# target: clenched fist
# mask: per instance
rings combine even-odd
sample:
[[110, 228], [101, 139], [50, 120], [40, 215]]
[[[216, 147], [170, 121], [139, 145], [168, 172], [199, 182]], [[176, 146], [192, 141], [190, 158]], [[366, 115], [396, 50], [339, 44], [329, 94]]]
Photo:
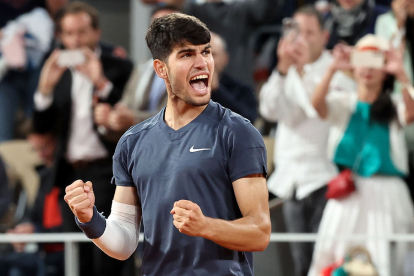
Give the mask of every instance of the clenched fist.
[[195, 236], [204, 237], [208, 228], [207, 217], [204, 216], [199, 206], [191, 201], [185, 200], [181, 200], [176, 202], [175, 201], [173, 208], [170, 213], [172, 214], [174, 219], [173, 223], [178, 230], [182, 233], [186, 234], [190, 236]]
[[92, 183], [89, 181], [85, 183], [81, 180], [77, 180], [70, 185], [66, 187], [64, 200], [67, 202], [71, 210], [81, 223], [85, 223], [89, 222], [92, 218], [93, 214], [93, 207], [95, 203], [95, 198], [92, 187]]

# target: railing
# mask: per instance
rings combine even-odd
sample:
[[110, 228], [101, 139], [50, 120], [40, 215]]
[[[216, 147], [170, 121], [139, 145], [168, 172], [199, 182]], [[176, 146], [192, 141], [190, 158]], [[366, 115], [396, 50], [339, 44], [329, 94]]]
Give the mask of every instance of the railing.
[[[65, 276], [79, 276], [78, 255], [78, 243], [83, 242], [92, 242], [82, 233], [56, 233], [54, 234], [0, 234], [0, 243], [25, 242], [31, 242], [50, 243], [63, 242], [65, 245]], [[301, 234], [279, 233], [271, 233], [270, 242], [314, 242], [318, 239], [330, 240], [353, 241], [382, 240], [392, 243], [399, 242], [414, 242], [414, 235], [404, 234], [378, 236], [356, 235], [347, 235], [327, 236], [321, 237], [316, 234]], [[140, 243], [143, 239], [142, 233], [140, 236]]]

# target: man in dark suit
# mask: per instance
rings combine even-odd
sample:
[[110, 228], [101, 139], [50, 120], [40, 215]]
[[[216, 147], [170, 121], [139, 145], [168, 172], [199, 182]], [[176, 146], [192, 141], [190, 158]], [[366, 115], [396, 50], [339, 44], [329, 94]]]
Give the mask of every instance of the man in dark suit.
[[211, 33], [211, 40], [212, 52], [215, 63], [215, 73], [213, 76], [211, 99], [225, 107], [241, 115], [250, 120], [253, 125], [257, 116], [257, 102], [254, 90], [248, 85], [232, 77], [224, 72], [229, 60], [229, 57], [227, 51], [226, 43], [217, 33]]
[[[61, 67], [58, 63], [59, 57], [63, 50], [56, 49], [46, 61], [42, 70], [38, 88], [35, 94], [35, 111], [33, 121], [35, 131], [40, 133], [53, 132], [57, 134], [57, 147], [54, 168], [54, 182], [64, 194], [65, 187], [77, 179], [86, 178], [97, 183], [94, 192], [99, 195], [99, 199], [95, 204], [105, 215], [109, 215], [115, 186], [110, 184], [112, 173], [112, 164], [111, 160], [116, 144], [104, 139], [105, 129], [97, 126], [93, 119], [93, 108], [99, 102], [107, 103], [114, 106], [120, 99], [125, 85], [128, 80], [133, 67], [130, 61], [105, 54], [99, 46], [100, 34], [98, 13], [93, 7], [81, 2], [72, 2], [65, 9], [60, 20], [61, 40], [65, 49], [82, 51], [85, 59], [84, 63], [72, 68]], [[85, 248], [81, 248], [81, 275], [120, 275], [121, 263], [108, 257], [103, 253], [88, 244]], [[65, 231], [75, 232], [80, 230], [73, 221], [73, 215], [63, 200], [63, 194], [60, 198]]]

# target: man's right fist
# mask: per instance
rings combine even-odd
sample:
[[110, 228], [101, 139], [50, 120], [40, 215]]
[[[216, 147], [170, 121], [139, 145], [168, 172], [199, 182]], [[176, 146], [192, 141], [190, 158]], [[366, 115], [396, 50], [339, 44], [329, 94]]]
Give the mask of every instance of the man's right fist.
[[89, 181], [85, 183], [81, 180], [77, 180], [70, 185], [66, 187], [65, 191], [66, 195], [65, 195], [64, 199], [68, 204], [71, 210], [81, 223], [87, 223], [92, 219], [93, 215], [93, 207], [95, 203], [95, 198], [92, 187], [92, 183]]

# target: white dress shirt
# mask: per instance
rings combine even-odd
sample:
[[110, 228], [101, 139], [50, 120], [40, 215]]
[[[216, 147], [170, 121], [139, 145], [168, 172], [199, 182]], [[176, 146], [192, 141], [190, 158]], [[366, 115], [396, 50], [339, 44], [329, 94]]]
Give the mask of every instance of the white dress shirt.
[[[94, 90], [93, 83], [84, 75], [76, 70], [71, 69], [72, 77], [72, 84], [71, 95], [72, 101], [71, 128], [69, 132], [69, 136], [66, 155], [68, 162], [72, 163], [80, 160], [89, 161], [107, 157], [108, 153], [106, 149], [101, 142], [96, 131], [94, 130], [93, 113], [93, 96]], [[35, 110], [42, 111], [50, 107], [53, 101], [53, 95], [49, 96], [45, 96], [38, 91], [34, 95]], [[94, 92], [102, 99], [106, 99], [113, 87], [112, 83], [108, 83], [102, 90]]]
[[[337, 169], [327, 157], [327, 148], [329, 129], [329, 125], [321, 120], [311, 104], [310, 100], [315, 88], [319, 84], [332, 60], [331, 56], [328, 51], [324, 51], [318, 60], [313, 63], [304, 66], [304, 72], [302, 79], [293, 65], [289, 70], [285, 78], [275, 71], [260, 91], [260, 113], [266, 120], [279, 122], [276, 134], [274, 161], [277, 169], [268, 180], [269, 191], [282, 198], [291, 199], [296, 189], [296, 196], [298, 200], [305, 198], [311, 193], [327, 184], [331, 179], [337, 175]], [[353, 80], [341, 73], [337, 73], [330, 84], [338, 90], [356, 91], [356, 86]]]

